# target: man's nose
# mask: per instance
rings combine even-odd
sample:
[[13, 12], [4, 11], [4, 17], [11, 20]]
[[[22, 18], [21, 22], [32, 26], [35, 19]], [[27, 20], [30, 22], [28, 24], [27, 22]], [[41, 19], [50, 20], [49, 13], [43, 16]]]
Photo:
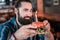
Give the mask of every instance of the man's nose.
[[32, 16], [32, 12], [27, 12], [26, 15], [28, 16]]

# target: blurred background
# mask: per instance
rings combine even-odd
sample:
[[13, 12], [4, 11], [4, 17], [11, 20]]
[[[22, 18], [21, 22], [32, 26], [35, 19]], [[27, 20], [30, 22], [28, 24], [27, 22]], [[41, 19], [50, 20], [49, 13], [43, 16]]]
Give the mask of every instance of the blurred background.
[[[60, 0], [29, 0], [31, 1], [33, 5], [33, 9], [35, 9], [32, 11], [36, 11], [36, 9], [38, 14], [36, 15], [38, 15], [38, 19], [39, 21], [48, 20], [50, 22], [51, 26], [51, 32], [53, 33], [55, 40], [60, 40]], [[15, 15], [14, 10], [15, 7], [14, 7], [18, 0], [0, 0], [0, 24], [1, 24], [7, 21], [12, 17]]]
[[14, 13], [14, 8], [15, 0], [0, 0], [0, 24], [5, 22], [11, 18], [14, 14], [13, 11]]

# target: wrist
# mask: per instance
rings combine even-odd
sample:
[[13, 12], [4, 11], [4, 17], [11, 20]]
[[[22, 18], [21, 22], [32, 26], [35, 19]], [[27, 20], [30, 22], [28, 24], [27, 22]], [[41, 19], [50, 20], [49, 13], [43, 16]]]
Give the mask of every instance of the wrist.
[[10, 39], [8, 40], [16, 40], [14, 36], [15, 35], [11, 35]]
[[19, 34], [15, 35], [17, 34], [12, 35], [14, 36], [15, 40], [26, 40], [22, 38], [18, 36], [17, 35]]
[[14, 39], [17, 40], [16, 36], [13, 34]]

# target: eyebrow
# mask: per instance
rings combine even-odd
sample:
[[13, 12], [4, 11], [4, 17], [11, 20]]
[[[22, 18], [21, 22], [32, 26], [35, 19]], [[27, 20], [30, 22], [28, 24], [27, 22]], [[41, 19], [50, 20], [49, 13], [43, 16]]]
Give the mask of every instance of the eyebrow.
[[28, 10], [26, 7], [24, 10]]
[[[24, 10], [30, 10], [26, 8], [25, 8]], [[31, 10], [33, 10], [32, 8]]]

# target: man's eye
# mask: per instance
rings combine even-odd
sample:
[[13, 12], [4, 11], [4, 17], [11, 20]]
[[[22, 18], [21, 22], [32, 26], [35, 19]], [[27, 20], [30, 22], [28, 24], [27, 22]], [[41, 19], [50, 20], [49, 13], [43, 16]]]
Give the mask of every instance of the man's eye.
[[24, 11], [28, 11], [28, 9], [24, 9]]
[[32, 12], [32, 8], [31, 10], [28, 9], [24, 9], [24, 11], [27, 11]]

